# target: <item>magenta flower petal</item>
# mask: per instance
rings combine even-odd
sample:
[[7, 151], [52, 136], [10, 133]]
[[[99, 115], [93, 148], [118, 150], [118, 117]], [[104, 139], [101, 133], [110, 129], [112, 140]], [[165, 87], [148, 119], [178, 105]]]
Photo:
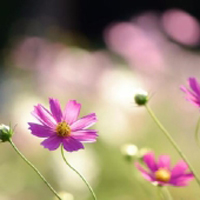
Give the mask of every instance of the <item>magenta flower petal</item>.
[[166, 155], [161, 155], [159, 158], [158, 164], [158, 168], [165, 168], [170, 170], [170, 157]]
[[84, 141], [85, 142], [89, 142], [87, 143], [91, 142], [95, 142], [97, 137], [98, 137], [97, 132], [96, 130], [88, 129], [84, 130], [80, 130], [73, 132], [72, 132], [71, 136], [75, 139], [82, 142]]
[[188, 101], [198, 107], [199, 105], [200, 107], [200, 99], [199, 101], [198, 96], [195, 95], [197, 94], [194, 94], [188, 90], [188, 89], [183, 86], [181, 86], [180, 89], [184, 92], [186, 93], [186, 97], [185, 97], [187, 101]]
[[54, 135], [52, 134], [56, 134], [52, 131], [52, 129], [46, 126], [33, 123], [28, 123], [29, 125], [29, 129], [30, 129], [32, 134], [39, 137], [48, 137]]
[[188, 79], [190, 80], [188, 81], [190, 86], [193, 91], [196, 91], [194, 92], [198, 94], [199, 97], [200, 95], [200, 86], [196, 80], [196, 79], [192, 77]]
[[188, 165], [183, 161], [179, 161], [175, 167], [173, 168], [171, 172], [172, 178], [178, 177], [183, 174], [184, 174], [187, 169], [188, 169]]
[[62, 113], [59, 102], [58, 101], [58, 100], [50, 98], [49, 101], [51, 111], [54, 118], [57, 122], [61, 122], [62, 118]]
[[180, 176], [177, 178], [172, 178], [170, 182], [172, 184], [176, 186], [184, 186], [188, 185], [188, 182], [192, 180], [193, 178], [194, 180], [194, 175], [191, 173], [187, 174], [184, 174]]
[[135, 165], [137, 168], [141, 173], [143, 177], [147, 180], [152, 182], [156, 180], [147, 172], [147, 171], [143, 169], [139, 163], [135, 163]]
[[56, 136], [56, 135], [52, 135], [54, 136], [51, 136], [44, 140], [41, 144], [42, 145], [46, 148], [50, 150], [50, 151], [54, 150], [58, 148], [62, 142], [62, 138]]
[[151, 152], [147, 153], [146, 155], [144, 155], [143, 159], [146, 164], [150, 170], [154, 172], [155, 171], [158, 169], [157, 165], [155, 161], [155, 156], [153, 152]]
[[63, 120], [64, 120], [70, 125], [77, 120], [80, 112], [81, 106], [82, 105], [78, 103], [74, 100], [70, 100], [67, 104], [63, 114]]
[[185, 86], [181, 86], [180, 89], [184, 92], [186, 93], [186, 98], [185, 96], [186, 100], [187, 100], [193, 104], [199, 107], [200, 107], [200, 85], [196, 79], [192, 77], [188, 79], [188, 83], [190, 87], [191, 90], [187, 89]]
[[53, 117], [49, 111], [42, 106], [43, 105], [38, 104], [38, 105], [34, 107], [34, 111], [32, 112], [33, 116], [39, 120], [42, 124], [50, 127], [55, 127], [56, 123], [55, 119]]
[[85, 129], [91, 126], [95, 123], [97, 122], [96, 114], [95, 113], [91, 113], [91, 114], [85, 116], [74, 122], [71, 126], [72, 130], [75, 131], [73, 130]]
[[63, 139], [63, 145], [65, 150], [69, 152], [76, 151], [80, 149], [84, 149], [84, 147], [81, 142], [80, 142], [72, 137], [68, 137], [68, 138]]

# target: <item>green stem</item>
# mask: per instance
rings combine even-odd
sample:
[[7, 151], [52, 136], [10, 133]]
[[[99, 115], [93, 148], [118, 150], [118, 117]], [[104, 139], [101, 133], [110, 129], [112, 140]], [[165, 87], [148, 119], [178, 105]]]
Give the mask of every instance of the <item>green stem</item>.
[[158, 199], [161, 200], [165, 200], [162, 192], [160, 187], [158, 186], [157, 185], [157, 189]]
[[150, 198], [147, 199], [151, 200], [153, 199], [155, 200], [153, 194], [152, 195], [152, 190], [150, 190], [144, 185], [143, 180], [135, 176], [136, 173], [138, 173], [138, 169], [137, 171], [136, 167], [133, 166], [133, 162], [132, 161], [127, 164], [129, 164], [128, 168], [129, 166], [129, 177], [132, 182], [135, 182], [135, 179], [137, 179], [137, 186], [136, 190], [138, 189], [142, 189], [142, 191], [144, 191], [145, 196]]
[[62, 145], [61, 147], [61, 154], [63, 159], [68, 166], [70, 168], [81, 178], [86, 185], [89, 190], [90, 191], [92, 195], [94, 200], [97, 200], [97, 198], [92, 188], [88, 182], [86, 180], [83, 175], [82, 175], [73, 167], [72, 167], [66, 159], [64, 153], [64, 149]]
[[165, 198], [165, 200], [173, 200], [173, 199], [168, 189], [166, 188], [168, 187], [163, 187], [161, 188], [163, 193], [163, 194]]
[[160, 122], [148, 105], [145, 105], [146, 108], [148, 112], [154, 121], [165, 135], [172, 145], [176, 150], [182, 159], [187, 163], [189, 168], [195, 177], [196, 180], [199, 186], [200, 186], [200, 180], [196, 172], [193, 167], [188, 160], [181, 150], [171, 136], [168, 132]]
[[14, 149], [17, 154], [33, 169], [38, 175], [47, 186], [54, 194], [59, 200], [62, 200], [61, 197], [60, 198], [58, 194], [53, 188], [44, 177], [32, 163], [28, 160], [27, 159], [19, 150], [15, 145], [11, 139], [10, 138], [9, 142]]
[[198, 133], [200, 125], [200, 118], [199, 118], [196, 126], [195, 133], [195, 139], [198, 146], [200, 147], [199, 134]]

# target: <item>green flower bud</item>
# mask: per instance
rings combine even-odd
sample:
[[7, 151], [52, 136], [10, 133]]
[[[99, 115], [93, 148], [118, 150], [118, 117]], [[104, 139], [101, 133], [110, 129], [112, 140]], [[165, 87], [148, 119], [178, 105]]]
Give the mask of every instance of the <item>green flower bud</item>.
[[13, 132], [13, 131], [10, 127], [3, 124], [1, 124], [0, 127], [0, 140], [3, 142], [10, 141], [11, 136], [12, 138]]
[[136, 93], [134, 97], [135, 103], [140, 106], [145, 105], [148, 101], [148, 93], [145, 91], [141, 89], [139, 89]]

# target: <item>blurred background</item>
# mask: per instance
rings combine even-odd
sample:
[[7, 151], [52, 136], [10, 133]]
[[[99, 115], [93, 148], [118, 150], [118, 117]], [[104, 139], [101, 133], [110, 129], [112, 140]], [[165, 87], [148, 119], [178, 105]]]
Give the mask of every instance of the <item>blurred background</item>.
[[[200, 18], [198, 0], [132, 1], [124, 0], [113, 1], [71, 0], [23, 0], [21, 1], [1, 1], [0, 10], [0, 123], [16, 125], [13, 141], [24, 154], [41, 172], [54, 187], [65, 196], [63, 200], [92, 200], [91, 196], [83, 183], [63, 162], [59, 150], [50, 152], [40, 145], [41, 140], [30, 134], [27, 123], [34, 120], [30, 113], [35, 105], [40, 103], [48, 107], [48, 97], [58, 98], [63, 108], [69, 99], [75, 99], [82, 104], [81, 116], [85, 115], [91, 112], [95, 112], [99, 120], [95, 127], [99, 132], [99, 137], [96, 143], [85, 145], [85, 150], [72, 153], [66, 153], [67, 159], [86, 177], [93, 187], [99, 200], [155, 200], [157, 196], [156, 188], [142, 178], [135, 168], [133, 162], [127, 162], [120, 149], [126, 144], [135, 144], [139, 149], [146, 148], [152, 149], [156, 155], [167, 154], [172, 157], [172, 165], [181, 159], [148, 115], [145, 109], [134, 105], [133, 97], [137, 88], [142, 88], [149, 92], [151, 98], [149, 103], [161, 121], [167, 128], [200, 174], [199, 149], [194, 140], [194, 131], [199, 115], [199, 110], [186, 101], [183, 94], [180, 90], [180, 85], [186, 85], [188, 77], [193, 76], [200, 80]], [[49, 190], [31, 169], [18, 157], [9, 144], [0, 142], [0, 200], [54, 200], [52, 194]], [[193, 180], [188, 187], [182, 188], [168, 187], [175, 200], [199, 200], [200, 192], [197, 183]]]

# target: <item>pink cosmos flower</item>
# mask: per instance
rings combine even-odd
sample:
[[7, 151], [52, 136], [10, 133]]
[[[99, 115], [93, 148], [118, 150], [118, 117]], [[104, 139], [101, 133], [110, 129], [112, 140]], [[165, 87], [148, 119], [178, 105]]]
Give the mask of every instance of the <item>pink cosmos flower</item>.
[[75, 100], [71, 100], [67, 103], [66, 107], [62, 113], [60, 105], [58, 100], [50, 98], [49, 100], [50, 108], [50, 112], [40, 104], [34, 107], [34, 111], [32, 113], [35, 118], [40, 122], [40, 124], [32, 123], [28, 123], [32, 134], [42, 138], [47, 138], [40, 144], [52, 151], [56, 149], [61, 145], [63, 145], [65, 150], [70, 152], [79, 150], [84, 148], [82, 142], [95, 142], [98, 135], [96, 130], [92, 129], [86, 129], [93, 125], [97, 120], [95, 113], [89, 114], [79, 119], [78, 118], [81, 108], [81, 104], [77, 103]]
[[188, 79], [188, 83], [191, 89], [192, 90], [190, 90], [183, 86], [180, 87], [182, 91], [186, 93], [186, 99], [193, 104], [199, 107], [200, 107], [200, 85], [195, 78], [191, 77]]
[[142, 174], [143, 177], [147, 180], [158, 185], [162, 186], [166, 185], [181, 186], [186, 186], [190, 180], [192, 180], [194, 177], [192, 173], [187, 173], [186, 171], [188, 168], [187, 164], [183, 161], [179, 161], [173, 168], [171, 168], [170, 163], [170, 157], [166, 155], [161, 155], [159, 158], [158, 162], [155, 161], [155, 156], [153, 152], [149, 152], [143, 156], [143, 160], [146, 165], [148, 169], [149, 170], [145, 170], [139, 163], [136, 163], [136, 166]]

